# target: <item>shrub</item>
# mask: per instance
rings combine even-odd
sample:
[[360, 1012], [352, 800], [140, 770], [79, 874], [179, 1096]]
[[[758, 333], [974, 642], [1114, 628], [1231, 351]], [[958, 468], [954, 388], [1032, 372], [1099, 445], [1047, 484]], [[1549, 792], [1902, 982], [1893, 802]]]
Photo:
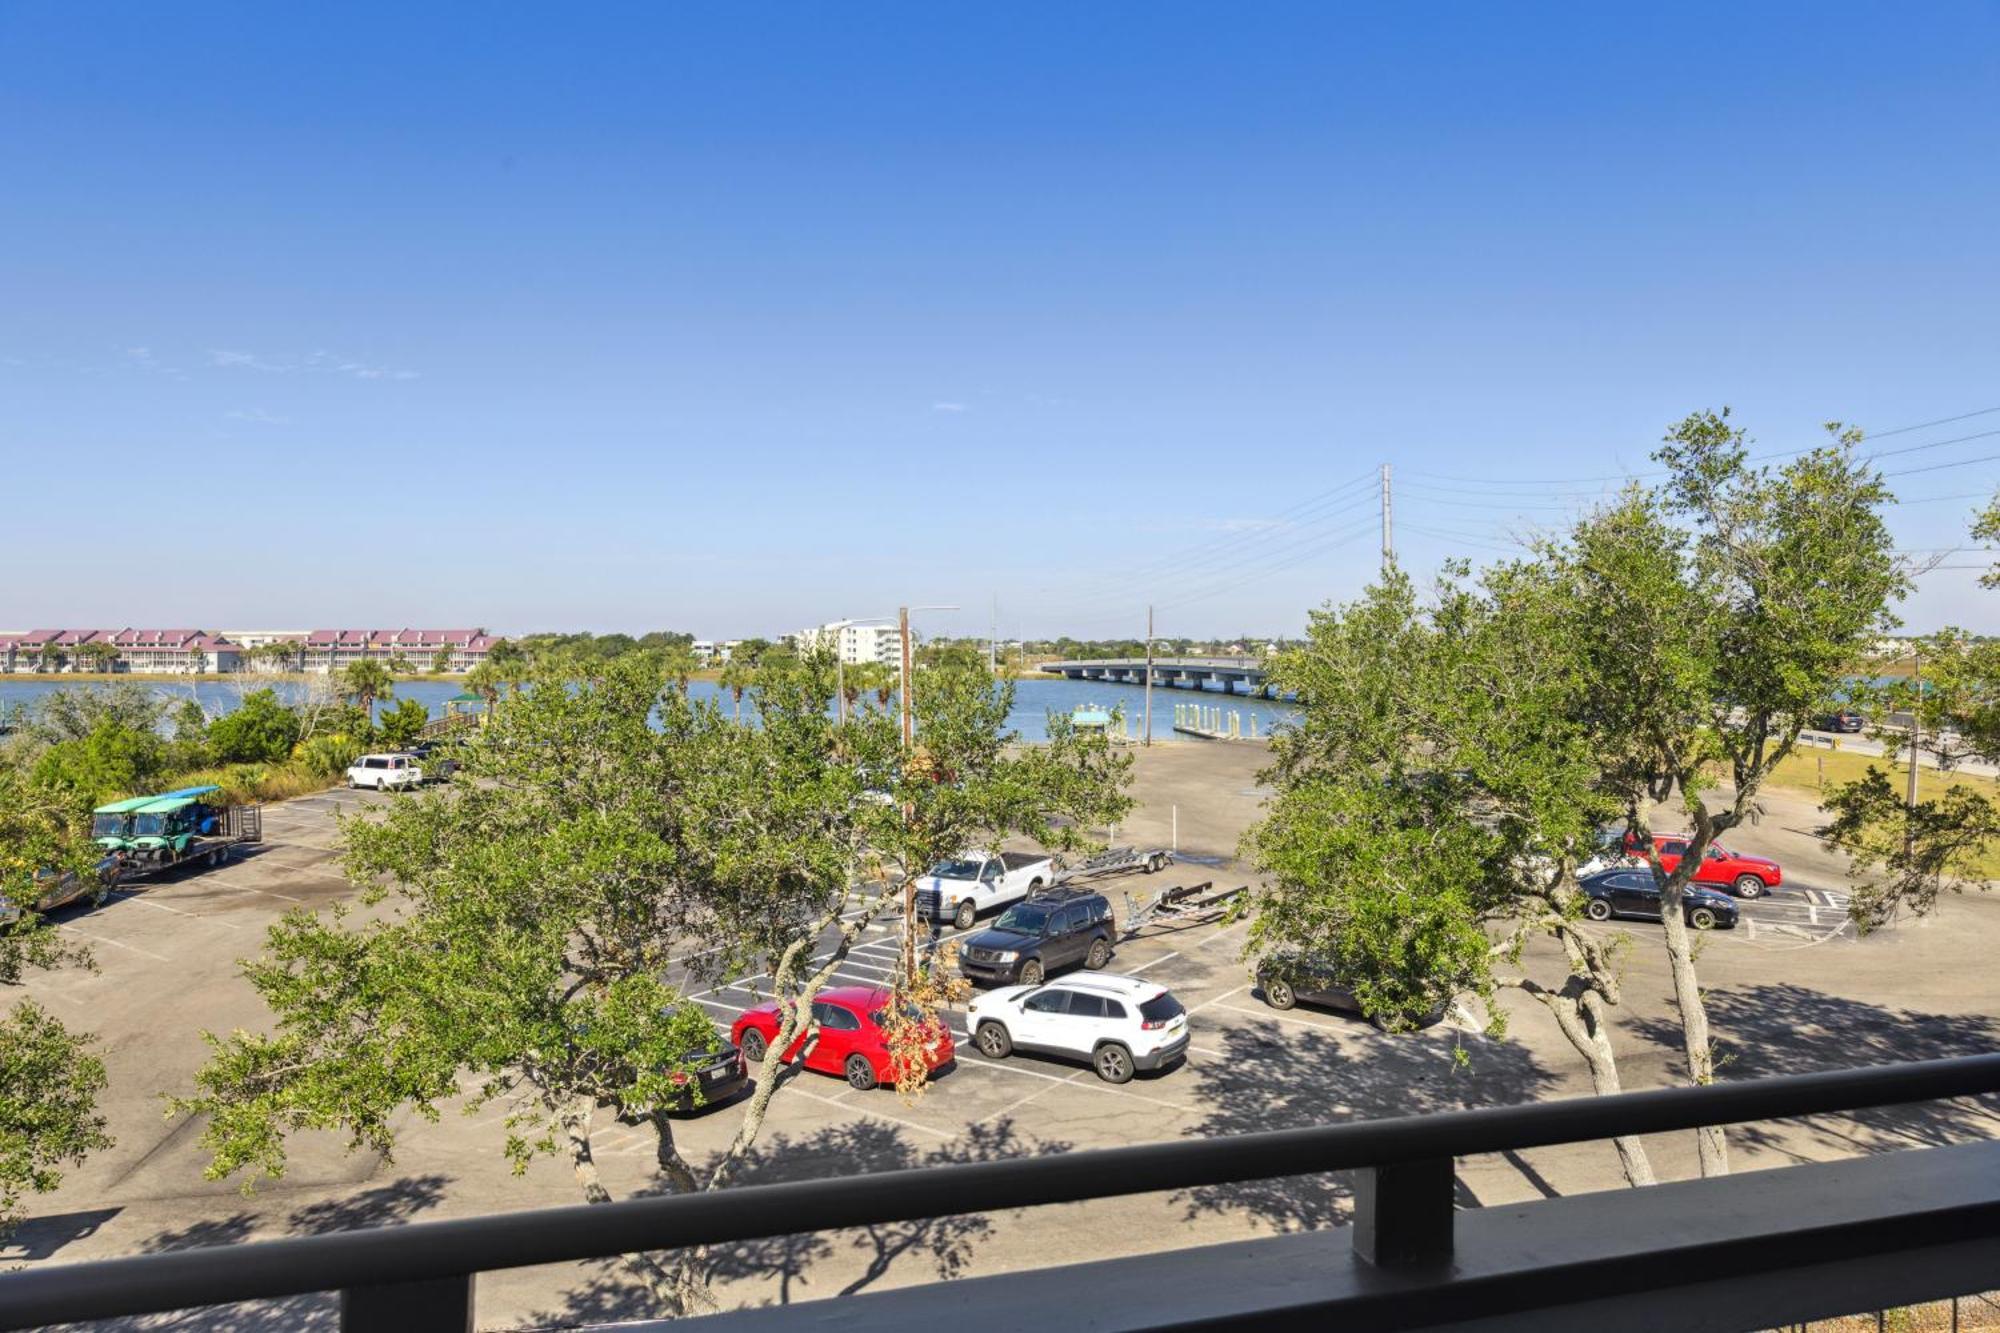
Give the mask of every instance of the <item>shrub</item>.
[[287, 758], [300, 739], [301, 724], [297, 714], [282, 704], [271, 689], [262, 689], [245, 697], [240, 707], [209, 725], [208, 741], [215, 758], [226, 763], [277, 763]]

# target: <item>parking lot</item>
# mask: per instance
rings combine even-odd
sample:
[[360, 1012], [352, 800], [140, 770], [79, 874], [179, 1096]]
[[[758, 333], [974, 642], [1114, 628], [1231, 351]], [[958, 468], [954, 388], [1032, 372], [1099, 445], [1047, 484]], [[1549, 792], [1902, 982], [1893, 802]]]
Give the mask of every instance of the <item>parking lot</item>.
[[[282, 911], [327, 906], [353, 892], [337, 873], [335, 814], [389, 798], [341, 791], [265, 809], [266, 846], [226, 868], [151, 882], [96, 909], [63, 912], [62, 927], [96, 945], [100, 971], [35, 978], [29, 990], [75, 1025], [99, 1033], [112, 1081], [104, 1102], [118, 1145], [77, 1169], [0, 1259], [64, 1261], [180, 1245], [570, 1203], [580, 1197], [566, 1162], [542, 1158], [517, 1177], [502, 1161], [505, 1108], [401, 1119], [395, 1160], [349, 1152], [335, 1135], [300, 1135], [286, 1179], [241, 1196], [235, 1182], [203, 1180], [198, 1126], [163, 1118], [161, 1096], [186, 1089], [205, 1052], [198, 1033], [269, 1022], [236, 968]], [[1589, 1091], [1576, 1059], [1531, 1001], [1503, 994], [1509, 1036], [1495, 1041], [1451, 1024], [1400, 1037], [1307, 1005], [1279, 1013], [1262, 1004], [1241, 951], [1246, 926], [1219, 921], [1151, 927], [1121, 941], [1109, 970], [1160, 981], [1188, 1008], [1192, 1045], [1182, 1065], [1113, 1086], [1082, 1064], [1022, 1053], [992, 1061], [973, 1049], [957, 1019], [958, 1058], [917, 1101], [806, 1073], [781, 1093], [738, 1179], [749, 1184], [1577, 1095]], [[1813, 813], [1773, 799], [1770, 818], [1732, 841], [1785, 862], [1786, 886], [1747, 907], [1742, 928], [1703, 936], [1702, 967], [1730, 1078], [1980, 1049], [2000, 1045], [2000, 1004], [1987, 953], [2000, 938], [2000, 905], [1979, 897], [1947, 902], [1938, 919], [1859, 939], [1842, 925], [1843, 865], [1812, 838]], [[1345, 1181], [1312, 1177], [737, 1246], [718, 1258], [718, 1285], [727, 1303], [780, 1300], [1334, 1224], [1345, 1214]], [[1144, 752], [1135, 779], [1139, 807], [1117, 840], [1162, 846], [1179, 833], [1181, 865], [1104, 883], [1122, 924], [1135, 897], [1175, 882], [1243, 883], [1232, 854], [1258, 806], [1256, 747], [1187, 743]], [[1731, 1131], [1739, 1168], [1995, 1131], [1984, 1107], [1956, 1105]], [[481, 1324], [511, 1326], [642, 1313], [646, 1307], [615, 1267], [574, 1265], [482, 1277]], [[1677, 1079], [1676, 1037], [1657, 924], [1623, 920], [1601, 928], [1630, 936], [1616, 1039], [1627, 1087], [1657, 1086]], [[1460, 1198], [1468, 1206], [1618, 1186], [1616, 1160], [1606, 1145], [1582, 1145], [1460, 1162]], [[603, 1119], [596, 1138], [609, 1187], [626, 1194], [655, 1187], [652, 1134]], [[882, 984], [900, 948], [897, 920], [870, 924], [838, 971], [835, 984]], [[741, 1120], [728, 1104], [676, 1119], [679, 1147], [697, 1166], [725, 1149]], [[695, 997], [722, 1026], [761, 995], [757, 977], [736, 977]], [[1691, 1174], [1692, 1145], [1670, 1138], [1649, 1144], [1662, 1175]], [[324, 1303], [303, 1302], [287, 1314], [295, 1324], [332, 1319]], [[1529, 949], [1530, 969], [1550, 961], [1539, 943]]]

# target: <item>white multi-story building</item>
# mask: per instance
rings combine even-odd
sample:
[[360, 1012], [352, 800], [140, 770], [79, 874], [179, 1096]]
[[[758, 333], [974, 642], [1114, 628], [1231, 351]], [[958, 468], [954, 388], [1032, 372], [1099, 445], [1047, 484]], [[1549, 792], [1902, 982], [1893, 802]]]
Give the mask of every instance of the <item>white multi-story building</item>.
[[871, 662], [893, 665], [900, 664], [900, 632], [895, 624], [861, 624], [851, 621], [838, 621], [799, 631], [791, 637], [801, 650], [809, 650], [824, 645], [830, 645], [844, 664]]

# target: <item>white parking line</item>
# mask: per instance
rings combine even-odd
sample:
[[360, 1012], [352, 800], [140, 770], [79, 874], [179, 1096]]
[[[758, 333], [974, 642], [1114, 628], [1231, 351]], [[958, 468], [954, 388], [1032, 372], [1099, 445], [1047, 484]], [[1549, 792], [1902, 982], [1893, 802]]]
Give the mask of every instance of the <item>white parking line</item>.
[[1032, 1101], [1048, 1092], [1049, 1088], [1041, 1087], [1025, 1095], [997, 1111], [969, 1124], [966, 1128], [971, 1129], [1011, 1114]]
[[1340, 1030], [1337, 1025], [1316, 1023], [1299, 1017], [1262, 1010], [1252, 1010], [1239, 1006], [1223, 1004], [1220, 1008], [1248, 1016], [1293, 1024], [1324, 1032]]
[[1180, 951], [1174, 951], [1138, 965], [1125, 969], [1125, 975], [1133, 975], [1150, 967], [1182, 956]]
[[215, 925], [234, 930], [243, 930], [242, 926], [203, 914], [190, 912], [152, 901], [145, 897], [136, 895], [128, 898], [120, 899], [121, 902], [129, 902], [191, 919], [203, 920]]
[[1191, 1014], [1200, 1010], [1219, 1003], [1245, 991], [1251, 989], [1251, 983], [1246, 983], [1193, 1007], [1187, 1011]]
[[862, 1107], [844, 1104], [831, 1098], [800, 1087], [795, 1082], [791, 1085], [795, 1094], [868, 1117], [874, 1118], [932, 1135], [947, 1142], [956, 1136], [952, 1133]]
[[[981, 1069], [1030, 1077], [1063, 1084], [1072, 1083], [1076, 1076], [1060, 1077], [1012, 1064], [982, 1059], [969, 1059], [961, 1055], [957, 1062], [962, 1067]], [[1178, 1112], [1185, 1111], [1189, 1108], [1160, 1099], [1129, 1091], [1127, 1088], [1098, 1081], [1094, 1083], [1074, 1081], [1074, 1086], [1090, 1089], [1137, 1100]]]
[[172, 959], [120, 941], [88, 932], [64, 923], [59, 928], [68, 932], [166, 963], [171, 963]]

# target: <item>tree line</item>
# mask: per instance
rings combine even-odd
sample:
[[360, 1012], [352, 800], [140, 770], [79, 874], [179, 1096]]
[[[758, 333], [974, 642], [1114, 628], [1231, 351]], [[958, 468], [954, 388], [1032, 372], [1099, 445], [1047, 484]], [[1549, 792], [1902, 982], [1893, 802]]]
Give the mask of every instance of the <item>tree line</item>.
[[[1532, 998], [1576, 1052], [1598, 1093], [1623, 1087], [1611, 1034], [1629, 938], [1586, 926], [1579, 874], [1606, 851], [1641, 847], [1661, 896], [1665, 953], [1687, 1078], [1711, 1083], [1718, 1071], [1695, 943], [1682, 909], [1692, 876], [1715, 841], [1754, 817], [1769, 777], [1818, 717], [1868, 694], [1857, 683], [1912, 577], [1881, 517], [1893, 497], [1858, 452], [1860, 433], [1831, 427], [1828, 441], [1776, 467], [1752, 463], [1746, 435], [1723, 413], [1695, 414], [1673, 427], [1654, 456], [1665, 479], [1631, 487], [1570, 527], [1479, 573], [1454, 563], [1425, 589], [1392, 567], [1356, 601], [1313, 613], [1306, 643], [1278, 658], [1273, 680], [1303, 701], [1301, 721], [1274, 738], [1269, 815], [1245, 839], [1245, 853], [1272, 877], [1251, 899], [1250, 948], [1317, 955], [1352, 981], [1366, 1011], [1404, 1027], [1458, 996], [1511, 990]], [[1929, 906], [2000, 826], [1990, 802], [1957, 789], [1907, 811], [1879, 771], [1828, 798], [1828, 835], [1855, 854], [1863, 881], [1853, 901], [1864, 926]], [[1922, 708], [1952, 711], [1966, 746], [2000, 753], [2000, 655], [1947, 634], [1931, 641], [1934, 669], [1977, 683], [1928, 695]], [[1655, 1180], [1643, 1143], [1629, 1136], [1615, 1144], [1631, 1184]], [[1702, 1174], [1727, 1171], [1727, 1147], [1719, 1127], [1696, 1134]], [[1655, 830], [1688, 833], [1686, 853], [1669, 873], [1652, 847]], [[1878, 715], [1899, 701], [1894, 689], [1868, 697]]]

